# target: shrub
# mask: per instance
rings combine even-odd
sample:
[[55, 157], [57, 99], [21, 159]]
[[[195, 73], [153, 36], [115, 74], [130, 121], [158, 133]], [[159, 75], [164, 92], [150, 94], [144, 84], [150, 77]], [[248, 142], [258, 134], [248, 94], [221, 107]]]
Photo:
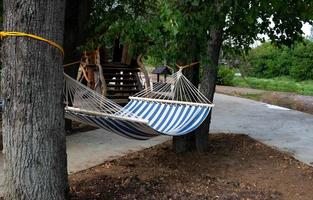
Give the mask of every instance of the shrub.
[[299, 44], [294, 48], [292, 58], [293, 56], [293, 61], [291, 66], [290, 69], [290, 76], [295, 79], [299, 81], [304, 80], [308, 80], [313, 79], [313, 42], [307, 42], [304, 44]]
[[233, 69], [228, 66], [223, 65], [219, 67], [217, 78], [217, 84], [222, 85], [233, 85], [233, 82], [235, 73], [234, 69]]
[[256, 48], [251, 50], [247, 56], [247, 60], [251, 68], [248, 72], [250, 76], [261, 78], [272, 78], [282, 76], [289, 76], [299, 81], [313, 79], [313, 42], [309, 41], [305, 41], [304, 43], [297, 43], [291, 48], [284, 46], [280, 48], [276, 47], [269, 43], [265, 43]]

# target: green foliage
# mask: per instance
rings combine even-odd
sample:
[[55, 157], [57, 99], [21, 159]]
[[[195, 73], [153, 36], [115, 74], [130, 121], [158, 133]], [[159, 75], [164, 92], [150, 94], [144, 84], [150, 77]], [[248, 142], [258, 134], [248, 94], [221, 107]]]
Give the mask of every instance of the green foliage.
[[235, 73], [234, 69], [229, 67], [230, 66], [227, 66], [223, 65], [219, 67], [217, 78], [217, 84], [222, 85], [229, 85], [227, 86], [233, 85], [233, 81], [234, 79]]
[[289, 70], [290, 76], [296, 79], [297, 80], [309, 80], [309, 79], [313, 80], [313, 42], [309, 41], [306, 41], [306, 43], [296, 45], [296, 46], [292, 52], [292, 62]]
[[287, 46], [282, 46], [279, 48], [269, 43], [266, 43], [250, 51], [247, 57], [247, 62], [248, 60], [250, 68], [249, 71], [249, 75], [261, 78], [271, 78], [281, 76], [290, 76], [297, 80], [304, 80], [313, 79], [313, 42], [307, 40], [302, 43], [297, 43], [289, 49]]
[[283, 76], [285, 77], [278, 77], [270, 79], [259, 78], [251, 77], [247, 77], [244, 79], [240, 77], [235, 77], [234, 80], [234, 86], [252, 88], [265, 90], [274, 91], [291, 92], [303, 95], [309, 95], [313, 96], [313, 80], [301, 81], [297, 81], [289, 77]]
[[[242, 51], [250, 48], [250, 45], [256, 40], [261, 40], [264, 35], [268, 35], [271, 41], [276, 44], [285, 44], [289, 46], [295, 41], [301, 40], [303, 32], [301, 30], [303, 22], [311, 22], [313, 10], [312, 5], [309, 1], [281, 0], [236, 0], [214, 1], [192, 0], [108, 0], [94, 0], [94, 9], [92, 16], [91, 26], [94, 31], [86, 47], [95, 47], [98, 45], [111, 47], [113, 42], [116, 37], [120, 37], [122, 43], [127, 43], [131, 45], [131, 53], [135, 55], [142, 53], [151, 57], [155, 57], [164, 64], [172, 66], [178, 61], [182, 61], [182, 63], [190, 63], [195, 60], [200, 60], [203, 67], [210, 67], [210, 56], [208, 56], [207, 45], [211, 39], [210, 35], [212, 30], [223, 29], [223, 45], [225, 51]], [[277, 66], [277, 69], [273, 69], [275, 73], [285, 74], [284, 69]], [[272, 21], [276, 24], [271, 25]]]

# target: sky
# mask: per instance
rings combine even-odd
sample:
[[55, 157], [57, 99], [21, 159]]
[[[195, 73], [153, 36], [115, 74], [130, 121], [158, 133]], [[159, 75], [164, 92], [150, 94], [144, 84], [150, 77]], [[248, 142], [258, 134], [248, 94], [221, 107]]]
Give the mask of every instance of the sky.
[[304, 31], [305, 36], [309, 36], [311, 31], [311, 25], [310, 25], [307, 23], [305, 23], [302, 28], [303, 33]]
[[[311, 28], [312, 26], [310, 24], [306, 23], [304, 24], [303, 25], [302, 30], [304, 33], [304, 37], [306, 37], [310, 36], [311, 32]], [[250, 46], [253, 48], [257, 47], [262, 44], [261, 41], [256, 41]], [[265, 38], [267, 41], [268, 37], [265, 35], [259, 35]]]

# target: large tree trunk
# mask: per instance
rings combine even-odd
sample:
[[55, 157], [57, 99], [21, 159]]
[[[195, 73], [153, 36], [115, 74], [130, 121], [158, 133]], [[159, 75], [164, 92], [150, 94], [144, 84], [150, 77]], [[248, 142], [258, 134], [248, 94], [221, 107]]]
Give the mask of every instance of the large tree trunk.
[[2, 135], [2, 130], [0, 133], [0, 154], [3, 148], [3, 144]]
[[[221, 27], [212, 27], [210, 30], [210, 38], [208, 42], [207, 54], [209, 62], [208, 66], [205, 66], [203, 70], [203, 78], [201, 84], [201, 91], [212, 103], [214, 97], [216, 81], [218, 69], [218, 64], [220, 51], [222, 44], [222, 40], [223, 32]], [[196, 150], [201, 153], [208, 150], [208, 137], [211, 119], [211, 111], [207, 118], [198, 129], [193, 132], [187, 134], [183, 136], [173, 137], [173, 150], [177, 153], [181, 153]], [[186, 68], [184, 71], [185, 76], [196, 86], [199, 84], [199, 64], [191, 68]], [[191, 46], [192, 51], [190, 52], [192, 53], [196, 52], [196, 46], [194, 41]], [[195, 53], [193, 56], [194, 61], [197, 61], [197, 56]]]
[[[192, 132], [182, 136], [174, 136], [173, 139], [173, 148], [174, 152], [179, 153], [187, 152], [189, 151], [193, 151], [197, 149], [196, 142], [196, 132], [194, 131]], [[192, 82], [197, 88], [199, 84], [199, 70], [200, 66], [201, 65], [197, 64], [193, 66], [194, 67], [184, 69], [183, 72], [183, 73], [188, 79], [188, 80]], [[198, 61], [195, 57], [194, 59], [194, 62]]]
[[[63, 78], [62, 55], [58, 49], [44, 42], [24, 37], [12, 37], [4, 39], [3, 52], [2, 86], [5, 103], [3, 114], [4, 165], [5, 183], [5, 199], [10, 200], [24, 199], [57, 200], [66, 199], [68, 188], [66, 162], [66, 150], [64, 126], [64, 112], [62, 98]], [[44, 1], [32, 0], [4, 0], [4, 31], [17, 31], [35, 34], [62, 44], [63, 38], [65, 0]]]
[[[71, 62], [79, 61], [81, 57], [81, 52], [77, 48], [78, 46], [83, 45], [87, 38], [89, 25], [88, 23], [92, 7], [92, 1], [88, 0], [67, 0], [66, 3], [65, 19], [64, 42], [65, 57], [64, 58], [64, 64], [73, 63]], [[79, 63], [69, 67], [64, 68], [65, 73], [72, 77], [72, 78], [76, 79], [78, 71]], [[65, 130], [71, 130], [72, 126], [72, 122], [73, 121], [66, 119], [65, 124]], [[71, 102], [68, 103], [71, 104]]]
[[[88, 36], [89, 20], [92, 7], [92, 1], [88, 0], [67, 0], [66, 3], [65, 21], [64, 40], [64, 51], [65, 49], [64, 64], [79, 61], [81, 57], [81, 52], [76, 48], [84, 44]], [[74, 66], [65, 68], [65, 72], [76, 79], [79, 63]]]
[[[173, 137], [173, 148], [174, 152], [179, 153], [180, 153], [197, 150], [197, 151], [201, 152], [201, 149], [198, 149], [196, 142], [196, 138], [198, 137], [196, 130], [183, 136]], [[183, 69], [183, 73], [189, 81], [198, 88], [200, 81], [200, 65], [199, 63], [193, 66], [191, 67]], [[192, 37], [191, 41], [190, 42], [190, 47], [185, 52], [185, 58], [189, 57], [192, 62], [199, 62], [200, 58], [199, 57], [199, 45], [197, 40], [195, 38], [197, 37]], [[183, 65], [190, 64], [186, 59], [182, 59], [178, 64]]]
[[[210, 31], [210, 38], [208, 42], [207, 54], [210, 62], [207, 67], [206, 65], [203, 70], [203, 77], [201, 83], [201, 91], [212, 103], [214, 97], [218, 68], [218, 64], [221, 46], [222, 46], [223, 29], [220, 27], [212, 27]], [[208, 147], [208, 137], [211, 120], [212, 110], [209, 115], [199, 128], [196, 131], [196, 147], [198, 151], [202, 152], [207, 151]]]

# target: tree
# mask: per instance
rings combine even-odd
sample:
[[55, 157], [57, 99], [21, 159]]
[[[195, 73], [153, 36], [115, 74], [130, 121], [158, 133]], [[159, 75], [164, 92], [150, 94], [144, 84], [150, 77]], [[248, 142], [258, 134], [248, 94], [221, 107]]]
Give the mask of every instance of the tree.
[[[260, 38], [260, 34], [267, 34], [273, 43], [290, 45], [295, 41], [302, 40], [302, 22], [312, 22], [312, 4], [308, 1], [296, 1], [292, 0], [284, 1], [280, 0], [270, 1], [267, 0], [253, 1], [248, 0], [244, 1], [231, 0], [225, 1], [214, 0], [210, 5], [203, 6], [204, 2], [196, 1], [189, 1], [196, 3], [195, 5], [206, 7], [211, 11], [211, 19], [208, 25], [207, 51], [206, 51], [208, 63], [203, 70], [204, 77], [201, 82], [201, 88], [203, 93], [212, 101], [214, 96], [220, 51], [222, 46], [235, 48], [241, 50], [249, 49], [249, 45]], [[209, 130], [209, 124], [210, 116], [200, 129], [200, 140], [207, 140], [206, 136]], [[206, 144], [202, 144], [201, 148], [206, 150]], [[271, 26], [271, 21], [275, 24]]]
[[[3, 94], [5, 101], [5, 107], [3, 113], [3, 124], [5, 188], [5, 199], [44, 199], [49, 200], [66, 199], [68, 188], [66, 164], [66, 150], [64, 124], [64, 113], [62, 97], [63, 78], [62, 55], [58, 49], [53, 46], [41, 41], [25, 37], [8, 37], [3, 40], [2, 57], [3, 68], [1, 76]], [[13, 1], [9, 0], [4, 0], [4, 31], [17, 31], [34, 34], [62, 44], [63, 35], [65, 0], [48, 1], [26, 0]]]
[[[272, 42], [278, 45], [285, 44], [289, 46], [295, 41], [302, 40], [302, 23], [307, 22], [312, 22], [312, 6], [310, 2], [306, 1], [296, 1], [292, 0], [284, 1], [279, 0], [273, 1], [252, 1], [248, 0], [244, 1], [230, 0], [222, 1], [218, 0], [208, 1], [190, 0], [184, 1], [167, 0], [163, 1], [171, 5], [166, 8], [173, 10], [166, 13], [174, 13], [168, 20], [177, 27], [172, 26], [173, 33], [177, 32], [175, 38], [175, 43], [179, 43], [177, 50], [184, 51], [188, 46], [180, 44], [189, 44], [189, 50], [191, 45], [190, 38], [197, 38], [198, 46], [196, 50], [202, 62], [202, 73], [201, 88], [202, 92], [209, 100], [213, 101], [217, 76], [220, 51], [223, 46], [225, 50], [246, 51], [250, 46], [255, 40], [260, 40], [260, 34], [264, 34], [268, 36]], [[198, 151], [205, 151], [208, 146], [207, 142], [211, 115], [210, 115], [198, 130], [195, 139], [191, 137], [186, 137], [180, 142], [186, 147], [182, 148], [186, 151], [192, 146], [196, 146]], [[191, 52], [187, 55], [194, 55]]]
[[[64, 64], [72, 63], [80, 60], [81, 56], [81, 52], [77, 48], [85, 43], [88, 36], [90, 27], [89, 22], [93, 1], [87, 0], [79, 0], [81, 1], [73, 0], [67, 0], [66, 3], [65, 17], [64, 44], [64, 49], [65, 53], [64, 60]], [[79, 64], [72, 65], [64, 69], [65, 73], [76, 79], [77, 74], [79, 65]], [[72, 121], [66, 118], [65, 123], [65, 129], [69, 131], [72, 127]]]
[[[257, 40], [263, 40], [262, 35], [267, 35], [272, 42], [278, 45], [285, 44], [289, 46], [295, 41], [302, 39], [302, 23], [307, 22], [312, 22], [312, 3], [309, 1], [283, 0], [213, 0], [209, 1], [199, 0], [159, 0], [147, 3], [144, 1], [136, 4], [134, 0], [120, 1], [113, 0], [109, 1], [98, 1], [96, 18], [93, 19], [95, 30], [106, 30], [97, 36], [101, 42], [113, 37], [118, 33], [123, 42], [131, 43], [134, 52], [139, 51], [153, 57], [161, 58], [169, 64], [173, 66], [178, 61], [183, 61], [183, 63], [191, 63], [195, 58], [200, 60], [202, 69], [201, 90], [209, 100], [213, 101], [220, 53], [222, 46], [225, 51], [232, 51], [243, 52], [250, 48], [250, 45]], [[207, 142], [210, 123], [210, 115], [203, 124], [197, 131], [195, 137], [184, 137], [184, 139], [180, 139], [184, 151], [189, 150], [189, 147], [195, 146], [200, 151], [204, 151], [209, 147]], [[123, 16], [118, 18], [115, 16]]]

